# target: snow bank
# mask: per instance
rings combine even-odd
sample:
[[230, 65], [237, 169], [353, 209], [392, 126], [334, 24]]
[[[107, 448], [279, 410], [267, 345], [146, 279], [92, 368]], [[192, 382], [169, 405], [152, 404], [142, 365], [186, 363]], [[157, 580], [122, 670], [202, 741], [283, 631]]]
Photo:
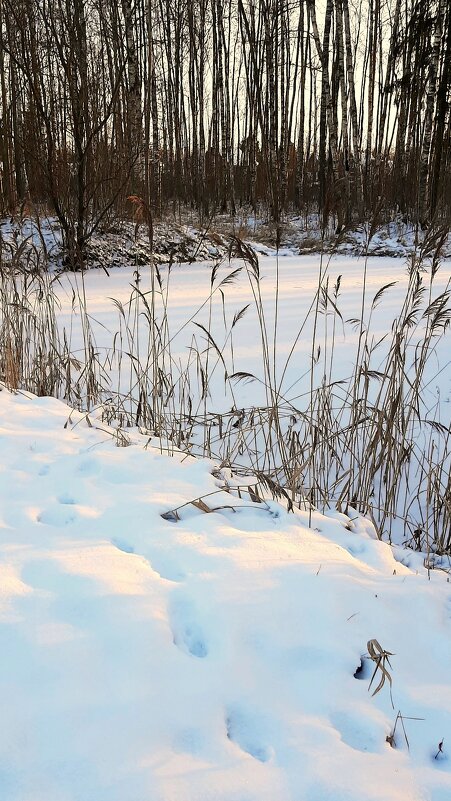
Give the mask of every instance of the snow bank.
[[[184, 264], [223, 258], [227, 254], [231, 236], [237, 235], [253, 247], [260, 256], [298, 256], [302, 254], [334, 253], [343, 256], [361, 256], [366, 253], [371, 256], [400, 258], [405, 259], [416, 250], [424, 235], [415, 225], [403, 221], [400, 217], [381, 226], [369, 236], [370, 225], [356, 225], [337, 237], [332, 221], [326, 231], [322, 231], [318, 215], [312, 214], [306, 218], [288, 214], [280, 227], [280, 246], [276, 247], [276, 225], [243, 212], [235, 217], [219, 215], [203, 225], [191, 211], [185, 211], [179, 223], [169, 215], [153, 222], [153, 250], [151, 254], [146, 224], [135, 225], [132, 221], [117, 220], [103, 231], [96, 231], [90, 238], [86, 248], [87, 268], [127, 267], [135, 270], [150, 264], [151, 258], [155, 264], [180, 263]], [[8, 218], [0, 219], [0, 246], [4, 260], [8, 261], [20, 245], [23, 257], [27, 256], [33, 262], [39, 252], [42, 269], [46, 269], [46, 257], [51, 270], [64, 269], [61, 228], [56, 217], [44, 215], [40, 217]], [[448, 259], [451, 254], [451, 238], [447, 237], [443, 250]]]
[[[6, 801], [446, 801], [451, 797], [450, 727], [451, 589], [444, 571], [425, 572], [418, 556], [374, 540], [370, 524], [338, 515], [313, 514], [310, 529], [307, 512], [288, 513], [276, 503], [256, 504], [221, 491], [207, 499], [210, 508], [229, 506], [208, 514], [190, 504], [180, 509], [178, 523], [161, 518], [161, 514], [221, 487], [210, 462], [162, 455], [133, 433], [129, 447], [117, 447], [114, 432], [94, 419], [87, 420], [56, 400], [10, 394], [0, 391], [0, 621], [1, 663], [0, 795]], [[365, 655], [372, 637], [391, 653], [392, 708], [388, 680], [374, 698], [368, 688], [374, 664]], [[398, 719], [393, 748], [387, 743], [400, 709], [410, 749]]]

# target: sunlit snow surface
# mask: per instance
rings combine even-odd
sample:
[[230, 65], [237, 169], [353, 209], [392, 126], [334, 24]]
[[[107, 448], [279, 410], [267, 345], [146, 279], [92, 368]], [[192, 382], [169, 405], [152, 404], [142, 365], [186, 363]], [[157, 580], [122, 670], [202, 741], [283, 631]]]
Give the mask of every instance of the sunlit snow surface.
[[[444, 261], [430, 284], [430, 264], [425, 260], [418, 270], [424, 286], [421, 301], [409, 317], [416, 325], [403, 326], [395, 320], [408, 314], [404, 307], [412, 260], [385, 257], [368, 259], [314, 254], [307, 256], [281, 255], [259, 256], [259, 285], [242, 259], [160, 268], [153, 301], [150, 290], [152, 284], [150, 267], [111, 268], [108, 278], [102, 270], [90, 270], [83, 276], [63, 273], [53, 285], [62, 303], [57, 317], [74, 354], [84, 360], [81, 318], [71, 310], [73, 298], [80, 295], [87, 306], [95, 350], [104, 371], [103, 384], [109, 382], [103, 399], [116, 410], [124, 405], [130, 420], [136, 420], [142, 376], [168, 376], [161, 395], [155, 394], [150, 380], [143, 394], [166, 409], [166, 431], [183, 430], [185, 447], [188, 437], [195, 453], [247, 467], [251, 464], [282, 482], [287, 479], [280, 467], [283, 460], [276, 449], [266, 447], [273, 434], [265, 410], [277, 396], [281, 429], [286, 436], [286, 448], [296, 447], [298, 455], [311, 439], [309, 432], [311, 389], [331, 387], [312, 402], [323, 411], [314, 413], [313, 423], [324, 429], [323, 409], [330, 417], [331, 444], [338, 444], [338, 454], [329, 448], [330, 463], [316, 479], [333, 505], [343, 489], [351, 449], [345, 442], [351, 402], [377, 404], [381, 414], [390, 407], [394, 384], [387, 379], [387, 352], [399, 353], [394, 327], [409, 341], [401, 345], [405, 373], [414, 380], [426, 324], [425, 310], [449, 288], [451, 261]], [[412, 538], [413, 531], [426, 528], [430, 510], [426, 509], [428, 468], [422, 461], [425, 452], [436, 465], [443, 458], [444, 427], [451, 425], [450, 329], [444, 337], [432, 336], [427, 362], [421, 374], [421, 402], [408, 427], [413, 453], [398, 481], [397, 518], [380, 523], [385, 538], [402, 543]], [[374, 507], [386, 508], [381, 473], [373, 478]], [[403, 380], [404, 406], [408, 411], [418, 407], [408, 380]], [[306, 493], [315, 480], [306, 470], [299, 480]], [[353, 392], [357, 360], [362, 369], [359, 392]], [[148, 323], [150, 304], [157, 320], [153, 332]], [[152, 337], [160, 353], [147, 359]], [[268, 356], [266, 370], [263, 361], [262, 332]], [[450, 465], [448, 456], [441, 473], [444, 481]], [[161, 414], [159, 408], [146, 419], [151, 422]], [[254, 298], [261, 303], [262, 327]], [[364, 429], [366, 415], [362, 413], [359, 428]], [[271, 383], [273, 395], [268, 398], [267, 384]], [[134, 290], [137, 277], [140, 295]], [[318, 282], [322, 287], [317, 303]], [[244, 424], [238, 421], [242, 409]], [[122, 399], [115, 405], [118, 391]]]
[[[268, 508], [219, 494], [216, 505], [237, 503], [234, 508], [206, 514], [191, 505], [183, 508], [178, 523], [163, 519], [160, 514], [218, 488], [212, 462], [160, 455], [132, 432], [130, 447], [116, 447], [113, 435], [92, 415], [90, 427], [80, 414], [72, 413], [61, 402], [0, 392], [0, 797], [6, 801], [448, 801], [451, 796], [451, 586], [444, 571], [425, 572], [420, 557], [375, 541], [369, 523], [313, 514], [310, 529], [307, 512], [290, 514], [272, 501]], [[387, 683], [374, 698], [368, 690], [372, 669], [365, 658], [361, 681], [353, 677], [372, 637], [391, 653], [393, 710]], [[400, 709], [411, 751], [398, 722], [393, 749], [386, 741]]]
[[[327, 313], [319, 303], [316, 325], [315, 354], [320, 347], [320, 355], [315, 367], [314, 386], [320, 386], [325, 372], [333, 380], [348, 380], [354, 368], [359, 336], [358, 320], [362, 315], [370, 349], [385, 336], [371, 357], [370, 368], [382, 369], [390, 338], [392, 323], [400, 315], [408, 284], [409, 260], [385, 257], [367, 259], [365, 276], [365, 259], [355, 257], [314, 256], [260, 257], [260, 277], [259, 288], [272, 366], [275, 345], [275, 383], [282, 398], [303, 410], [308, 403], [312, 357], [312, 340], [319, 275], [338, 311], [328, 302]], [[208, 345], [206, 334], [194, 323], [199, 323], [208, 329], [223, 355], [228, 374], [241, 371], [252, 372], [260, 381], [265, 378], [262, 362], [261, 329], [247, 270], [242, 260], [224, 260], [216, 267], [211, 302], [207, 302], [210, 294], [213, 262], [176, 266], [169, 272], [166, 266], [160, 266], [162, 293], [156, 294], [155, 315], [160, 326], [167, 306], [170, 354], [175, 376], [180, 365], [185, 367], [194, 346], [202, 354]], [[137, 267], [136, 271], [129, 268], [111, 268], [108, 279], [102, 270], [89, 270], [83, 276], [70, 273], [61, 275], [54, 287], [61, 303], [58, 322], [65, 327], [73, 350], [84, 353], [80, 324], [71, 312], [74, 292], [85, 299], [100, 361], [106, 364], [112, 392], [117, 390], [117, 359], [110, 360], [113, 347], [123, 351], [121, 392], [128, 390], [127, 352], [131, 349], [130, 339], [115, 337], [120, 328], [120, 316], [112, 298], [122, 303], [129, 328], [134, 332], [136, 311], [140, 334], [140, 358], [144, 364], [149, 335], [143, 302], [130, 307], [129, 302], [138, 274], [140, 291], [150, 304], [150, 267]], [[234, 397], [230, 395], [230, 385], [225, 386], [223, 366], [211, 350], [208, 369], [209, 385], [208, 408], [215, 413], [229, 410], [234, 402], [237, 407], [264, 404], [266, 396], [262, 383], [233, 383]], [[435, 339], [425, 379], [425, 399], [429, 409], [434, 409], [440, 397], [442, 420], [450, 422], [449, 404], [451, 392], [449, 342]], [[443, 261], [430, 290], [430, 274], [427, 263], [421, 271], [425, 291], [422, 309], [449, 287], [451, 263]], [[415, 359], [414, 347], [419, 337], [414, 332], [406, 363]], [[245, 315], [230, 332], [234, 315], [246, 307]], [[372, 310], [372, 301], [383, 286], [389, 286]], [[232, 282], [221, 285], [222, 280], [239, 269]], [[191, 388], [196, 412], [196, 388], [193, 380]], [[339, 295], [334, 297], [334, 287], [340, 275]]]

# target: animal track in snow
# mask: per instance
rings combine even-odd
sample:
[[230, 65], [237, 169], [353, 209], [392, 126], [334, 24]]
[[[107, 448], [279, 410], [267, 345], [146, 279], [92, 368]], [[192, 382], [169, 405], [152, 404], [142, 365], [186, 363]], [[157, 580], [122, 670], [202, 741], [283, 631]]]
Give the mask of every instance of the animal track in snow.
[[233, 742], [243, 751], [262, 763], [269, 761], [273, 753], [273, 749], [266, 743], [262, 733], [262, 722], [259, 715], [254, 715], [240, 707], [231, 707], [227, 710], [226, 719], [226, 727], [228, 739]]
[[66, 493], [62, 493], [58, 498], [58, 502], [62, 505], [75, 505], [77, 502], [70, 494]]
[[139, 554], [131, 544], [124, 539], [120, 538], [113, 538], [110, 543], [121, 551], [127, 554], [132, 554], [141, 555], [144, 560], [151, 566], [152, 570], [160, 576], [160, 578], [173, 582], [180, 582], [185, 578], [185, 574], [180, 570], [169, 560], [157, 554]]
[[[377, 727], [374, 721], [369, 721], [364, 718], [362, 714], [358, 714], [351, 711], [341, 710], [336, 710], [331, 714], [330, 719], [331, 723], [337, 731], [342, 741], [347, 745], [355, 750], [366, 752], [374, 753], [380, 750], [377, 734]], [[381, 733], [380, 743], [384, 741], [383, 733]]]
[[77, 472], [82, 475], [88, 477], [96, 475], [100, 472], [100, 467], [96, 459], [88, 456], [81, 459], [78, 465]]
[[37, 522], [58, 527], [66, 526], [76, 521], [78, 517], [77, 512], [73, 509], [68, 508], [64, 505], [55, 505], [55, 506], [44, 510], [37, 515]]
[[361, 543], [353, 542], [348, 544], [346, 550], [353, 556], [358, 558], [367, 552], [366, 543]]
[[183, 651], [197, 658], [204, 658], [208, 656], [209, 648], [202, 626], [198, 619], [198, 612], [193, 602], [183, 596], [178, 596], [172, 603], [170, 607], [170, 620], [174, 644]]
[[184, 572], [180, 569], [178, 567], [176, 563], [172, 558], [168, 558], [164, 555], [159, 554], [155, 552], [152, 552], [151, 557], [152, 567], [162, 578], [172, 582], [180, 582], [184, 580], [186, 576]]
[[63, 527], [75, 522], [80, 518], [96, 518], [100, 515], [96, 509], [86, 506], [80, 506], [77, 501], [71, 494], [64, 493], [57, 497], [58, 502], [50, 506], [38, 513], [35, 521], [48, 525], [59, 527]]
[[128, 543], [124, 540], [117, 538], [115, 538], [110, 541], [116, 548], [125, 553], [130, 554], [134, 554], [135, 552], [133, 547]]

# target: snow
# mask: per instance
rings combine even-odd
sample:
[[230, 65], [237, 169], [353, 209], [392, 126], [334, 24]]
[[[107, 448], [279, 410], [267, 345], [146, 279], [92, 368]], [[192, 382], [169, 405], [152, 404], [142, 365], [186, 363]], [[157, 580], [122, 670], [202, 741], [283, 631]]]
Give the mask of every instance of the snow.
[[[193, 415], [205, 416], [205, 422], [188, 432], [194, 452], [213, 456], [218, 462], [231, 458], [245, 469], [252, 461], [254, 466], [279, 478], [277, 452], [270, 464], [263, 435], [257, 430], [258, 455], [254, 454], [250, 437], [240, 453], [241, 427], [235, 428], [241, 410], [248, 415], [243, 426], [244, 431], [256, 408], [268, 406], [259, 317], [243, 262], [235, 259], [221, 263], [217, 269], [211, 303], [208, 299], [211, 289], [212, 266], [206, 263], [160, 269], [163, 299], [156, 293], [156, 316], [160, 326], [167, 306], [167, 336], [175, 378], [189, 368]], [[313, 370], [313, 388], [321, 387], [323, 381], [336, 382], [332, 393], [338, 421], [355, 365], [359, 344], [359, 326], [354, 322], [361, 314], [365, 263], [366, 275], [365, 326], [368, 330], [368, 348], [379, 342], [368, 361], [370, 370], [384, 372], [384, 361], [392, 339], [392, 324], [401, 311], [408, 284], [408, 265], [395, 258], [371, 258], [367, 260], [340, 256], [321, 260], [319, 256], [261, 257], [259, 287], [272, 360], [275, 327], [275, 376], [272, 381], [279, 391], [282, 425], [296, 427], [309, 406], [315, 297], [320, 269], [330, 297], [337, 279], [341, 275], [340, 293], [334, 302], [342, 318], [320, 306], [316, 327], [316, 348], [321, 347], [321, 355]], [[136, 277], [131, 268], [111, 269], [108, 279], [102, 271], [92, 270], [83, 275], [62, 275], [57, 289], [61, 300], [60, 325], [72, 330], [71, 348], [83, 356], [83, 344], [77, 319], [72, 314], [73, 287], [86, 298], [97, 352], [110, 380], [108, 395], [114, 405], [117, 394], [129, 390], [131, 368], [128, 354], [131, 344], [112, 298], [121, 302], [131, 330], [139, 320], [139, 336], [135, 336], [133, 368], [140, 358], [142, 374], [146, 369], [149, 329], [141, 300], [129, 302]], [[421, 503], [426, 497], [425, 482], [420, 486], [416, 466], [430, 448], [432, 427], [427, 423], [417, 424], [412, 440], [414, 457], [409, 478], [399, 480], [399, 516], [383, 526], [385, 538], [402, 544], [417, 530], [423, 526], [428, 513]], [[451, 426], [449, 332], [443, 337], [434, 337], [423, 379], [423, 400], [422, 419]], [[425, 322], [421, 318], [418, 327], [410, 329], [410, 342], [406, 350], [406, 371], [413, 371], [417, 342], [421, 340]], [[449, 288], [450, 262], [445, 260], [434, 277], [431, 293], [433, 299]], [[151, 283], [149, 268], [140, 269], [140, 291], [148, 294]], [[224, 363], [229, 374], [251, 372], [257, 380], [224, 380]], [[200, 401], [202, 390], [198, 366], [200, 362], [208, 376], [208, 396]], [[175, 414], [188, 415], [187, 404], [179, 403], [178, 386], [168, 407], [174, 402]], [[207, 327], [222, 353], [222, 362], [197, 324]], [[135, 397], [124, 403], [132, 420], [137, 407], [137, 382], [134, 378]], [[426, 289], [422, 312], [428, 304], [430, 275], [425, 264], [422, 275]], [[437, 462], [445, 439], [434, 433]], [[376, 399], [380, 384], [372, 378], [369, 399]], [[372, 300], [384, 285], [390, 285], [373, 310]], [[245, 308], [245, 314], [231, 331], [234, 315]], [[222, 280], [241, 267], [233, 282], [221, 285]], [[332, 504], [341, 488], [327, 489]], [[169, 347], [159, 363], [167, 371]], [[378, 500], [383, 489], [374, 482], [374, 497]], [[120, 338], [114, 335], [122, 329], [122, 354], [117, 354]], [[308, 490], [309, 475], [301, 479]], [[219, 427], [217, 414], [224, 415]], [[200, 358], [192, 356], [196, 347]]]
[[[369, 522], [357, 517], [286, 510], [274, 501], [258, 504], [227, 489], [225, 479], [213, 462], [184, 456], [165, 457], [134, 429], [129, 431], [129, 447], [118, 447], [117, 434], [93, 413], [87, 417], [56, 400], [0, 391], [0, 707], [0, 796], [7, 801], [447, 801], [451, 796], [450, 728], [451, 590], [445, 570], [426, 571], [420, 556], [378, 541]], [[368, 659], [367, 642], [375, 638], [390, 655], [391, 694], [388, 680], [376, 695], [368, 687], [375, 664]], [[398, 720], [393, 749], [388, 742], [400, 710], [410, 749]], [[189, 503], [202, 496], [213, 512]], [[181, 506], [173, 521], [161, 516]]]
[[[277, 352], [278, 380], [284, 375], [281, 391], [289, 401], [309, 390], [313, 324], [312, 308], [321, 268], [323, 284], [328, 279], [330, 296], [337, 277], [341, 276], [340, 292], [336, 302], [343, 319], [337, 323], [334, 340], [334, 380], [350, 378], [355, 362], [359, 333], [351, 319], [361, 314], [365, 259], [338, 256], [321, 260], [318, 254], [308, 256], [262, 257], [260, 261], [260, 289], [269, 341], [273, 336], [276, 300], [278, 305]], [[221, 345], [225, 344], [224, 354], [230, 374], [235, 371], [251, 371], [263, 380], [259, 320], [243, 261], [235, 259], [220, 264], [217, 270], [211, 304], [205, 303], [211, 291], [212, 264], [199, 263], [173, 268], [170, 274], [164, 266], [160, 268], [167, 309], [173, 361], [186, 364], [194, 333], [201, 347], [206, 344], [193, 321], [211, 327], [213, 338]], [[111, 268], [108, 280], [102, 270], [90, 270], [82, 276], [70, 273], [60, 276], [55, 286], [61, 301], [60, 326], [72, 331], [73, 350], [82, 349], [81, 329], [72, 318], [73, 291], [86, 298], [97, 351], [108, 364], [112, 393], [117, 389], [115, 372], [110, 368], [114, 336], [120, 326], [120, 316], [111, 298], [120, 301], [133, 324], [134, 307], [130, 301], [136, 277], [134, 268]], [[393, 321], [400, 312], [408, 284], [407, 266], [395, 257], [373, 258], [367, 260], [365, 320], [369, 319], [371, 302], [381, 287], [393, 283], [371, 314], [371, 333], [375, 341], [389, 332]], [[427, 391], [432, 406], [438, 390], [445, 403], [449, 397], [451, 386], [446, 368], [449, 363], [449, 346], [446, 338], [436, 341], [433, 360], [427, 378], [430, 385]], [[232, 399], [224, 393], [223, 371], [216, 369], [216, 374], [210, 384], [210, 406], [216, 413], [230, 407]], [[236, 385], [234, 391], [237, 407], [263, 402], [265, 395], [262, 387], [255, 383]], [[445, 261], [433, 279], [433, 298], [450, 287], [451, 261]], [[330, 347], [324, 348], [326, 316], [320, 313], [317, 329], [317, 341], [323, 348], [317, 371], [318, 385], [322, 379], [325, 360]], [[249, 304], [233, 335], [233, 364], [229, 357], [230, 341], [226, 339], [234, 314]], [[151, 280], [149, 268], [143, 266], [139, 272], [141, 293], [149, 293]], [[148, 341], [148, 330], [141, 317], [141, 351], [145, 351]], [[241, 272], [232, 283], [220, 287], [222, 280], [241, 266]], [[156, 313], [158, 321], [163, 319], [164, 304], [157, 293]], [[383, 346], [375, 355], [375, 364], [382, 364]], [[425, 287], [429, 287], [429, 274], [425, 269], [423, 278]], [[328, 322], [329, 340], [333, 325]], [[302, 337], [297, 337], [302, 325]], [[327, 318], [332, 317], [329, 306]]]
[[[274, 257], [276, 253], [276, 226], [266, 220], [263, 212], [257, 217], [241, 209], [235, 217], [220, 215], [203, 223], [189, 209], [179, 212], [178, 221], [169, 214], [165, 219], [153, 221], [153, 248], [152, 257], [155, 263], [188, 263], [220, 258], [227, 253], [230, 237], [235, 234], [246, 240], [261, 255]], [[333, 222], [322, 232], [318, 214], [296, 215], [289, 212], [281, 222], [279, 232], [281, 238], [278, 254], [283, 257], [322, 252], [360, 256], [367, 252], [370, 256], [407, 258], [424, 238], [424, 232], [398, 215], [391, 221], [383, 223], [373, 230], [369, 223], [352, 225], [337, 238]], [[50, 270], [64, 269], [61, 226], [55, 216], [46, 214], [44, 208], [25, 211], [22, 217], [0, 219], [0, 244], [4, 260], [10, 260], [21, 246], [23, 256], [34, 262], [38, 252], [43, 266], [47, 257]], [[117, 218], [92, 234], [87, 245], [87, 266], [91, 268], [132, 267], [148, 265], [150, 260], [149, 236], [146, 223]], [[448, 237], [443, 248], [448, 258], [451, 254], [451, 238]]]
[[[219, 464], [225, 441], [217, 443], [217, 460], [196, 459], [181, 452], [169, 458], [157, 441], [135, 429], [109, 428], [99, 409], [81, 414], [58, 400], [11, 392], [0, 388], [0, 768], [0, 798], [9, 801], [448, 801], [451, 796], [451, 594], [448, 561], [377, 541], [372, 523], [355, 513], [292, 511], [270, 498], [258, 504], [252, 494], [234, 489], [243, 480]], [[274, 331], [277, 296], [276, 372], [282, 395], [300, 409], [309, 391], [313, 320], [305, 319], [316, 291], [320, 264], [332, 284], [342, 275], [338, 306], [344, 320], [336, 325], [333, 364], [328, 344], [313, 376], [319, 384], [325, 369], [332, 379], [350, 378], [359, 336], [350, 320], [360, 314], [364, 260], [341, 255], [321, 263], [318, 255], [300, 256], [285, 248], [278, 259], [269, 246], [260, 261], [260, 289], [270, 337]], [[206, 343], [196, 321], [210, 328], [223, 350], [229, 372], [249, 370], [264, 380], [258, 319], [245, 269], [204, 305], [210, 291], [211, 263], [161, 269], [163, 293], [168, 299], [168, 331], [174, 363], [187, 364], [194, 333], [204, 360]], [[111, 395], [124, 387], [125, 355], [121, 380], [112, 351], [121, 318], [112, 297], [122, 302], [130, 321], [140, 319], [140, 353], [145, 354], [148, 334], [143, 316], [128, 304], [136, 277], [136, 265], [60, 276], [54, 284], [60, 298], [59, 325], [65, 328], [74, 354], [83, 349], [81, 318], [72, 308], [73, 288], [85, 297], [98, 355], [108, 368]], [[388, 332], [400, 308], [407, 284], [406, 266], [397, 258], [368, 259], [366, 320], [372, 298], [383, 285], [395, 281], [371, 316], [374, 341]], [[449, 345], [437, 338], [423, 380], [431, 418], [450, 425]], [[211, 414], [266, 402], [262, 383], [237, 382], [233, 397], [210, 350], [210, 392], [205, 404]], [[391, 654], [385, 684], [373, 695], [382, 677], [368, 653], [371, 639]], [[449, 261], [435, 275], [433, 298], [449, 286]], [[318, 320], [317, 341], [325, 344], [333, 326], [329, 313]], [[218, 268], [215, 286], [242, 263], [225, 261]], [[235, 313], [251, 303], [233, 333], [233, 353], [227, 335]], [[149, 268], [139, 267], [141, 292], [150, 290]], [[409, 353], [414, 357], [417, 332], [413, 330]], [[164, 302], [157, 296], [157, 317], [161, 318]], [[384, 344], [374, 358], [383, 365]]]

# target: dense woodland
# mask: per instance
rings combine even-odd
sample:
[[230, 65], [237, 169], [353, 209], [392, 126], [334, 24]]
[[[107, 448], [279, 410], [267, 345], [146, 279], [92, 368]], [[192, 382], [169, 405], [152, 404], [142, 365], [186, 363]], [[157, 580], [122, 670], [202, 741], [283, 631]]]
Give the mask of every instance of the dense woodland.
[[1, 213], [9, 215], [25, 204], [41, 205], [58, 218], [71, 260], [79, 261], [91, 234], [117, 215], [130, 215], [137, 202], [152, 218], [173, 209], [191, 207], [205, 218], [245, 206], [266, 213], [277, 223], [288, 211], [319, 212], [323, 221], [334, 220], [338, 229], [356, 221], [400, 215], [424, 226], [450, 216], [451, 180], [451, 2], [445, 0], [227, 0], [45, 0], [0, 0], [0, 103]]

